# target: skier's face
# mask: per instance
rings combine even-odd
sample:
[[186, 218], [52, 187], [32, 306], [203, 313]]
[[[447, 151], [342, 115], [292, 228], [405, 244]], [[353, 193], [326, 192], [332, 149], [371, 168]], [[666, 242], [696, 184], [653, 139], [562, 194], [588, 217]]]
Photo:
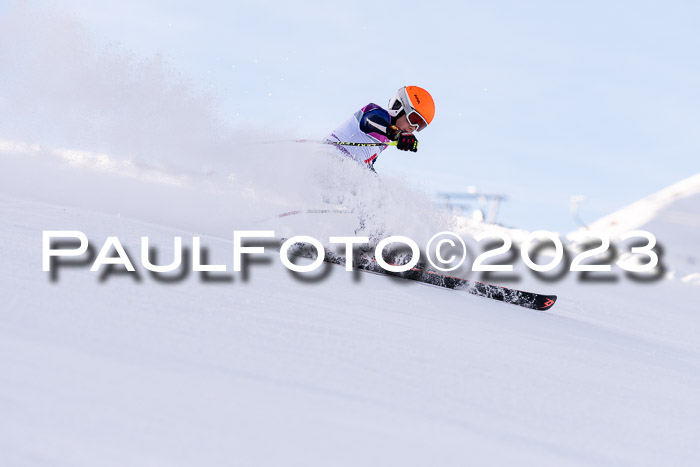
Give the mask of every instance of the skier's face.
[[416, 130], [416, 127], [412, 126], [407, 119], [405, 113], [398, 118], [396, 122], [396, 126], [403, 132], [407, 132], [412, 133]]

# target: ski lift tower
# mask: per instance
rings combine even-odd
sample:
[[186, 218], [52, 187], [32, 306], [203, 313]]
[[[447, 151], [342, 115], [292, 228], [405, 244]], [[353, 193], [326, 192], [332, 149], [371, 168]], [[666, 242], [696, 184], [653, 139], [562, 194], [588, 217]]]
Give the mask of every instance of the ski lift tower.
[[[465, 192], [451, 192], [437, 193], [442, 206], [454, 213], [461, 214], [471, 209], [472, 205], [467, 201], [478, 200], [478, 208], [474, 210], [474, 214], [484, 222], [490, 224], [496, 224], [496, 221], [501, 202], [507, 200], [506, 195], [496, 194], [484, 194], [474, 186], [469, 186]], [[483, 212], [486, 208], [486, 213]]]

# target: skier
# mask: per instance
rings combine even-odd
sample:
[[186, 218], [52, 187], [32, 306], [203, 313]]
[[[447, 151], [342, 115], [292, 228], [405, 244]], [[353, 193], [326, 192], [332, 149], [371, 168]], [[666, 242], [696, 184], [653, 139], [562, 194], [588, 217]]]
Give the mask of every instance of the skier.
[[398, 150], [416, 152], [418, 148], [418, 141], [413, 132], [422, 130], [432, 122], [435, 111], [434, 101], [429, 93], [424, 89], [417, 86], [404, 86], [398, 90], [396, 94], [389, 102], [388, 111], [375, 104], [370, 103], [358, 111], [348, 120], [332, 132], [323, 141], [335, 145], [339, 151], [374, 171], [374, 165], [379, 154], [387, 147], [386, 145], [364, 146], [342, 145], [337, 143], [366, 143], [375, 144], [396, 141]]

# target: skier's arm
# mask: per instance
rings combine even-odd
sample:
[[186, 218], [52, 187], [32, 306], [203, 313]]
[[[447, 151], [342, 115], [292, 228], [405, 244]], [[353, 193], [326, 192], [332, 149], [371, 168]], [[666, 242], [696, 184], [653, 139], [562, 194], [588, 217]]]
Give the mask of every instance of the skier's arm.
[[390, 138], [388, 131], [391, 127], [391, 118], [387, 111], [373, 104], [369, 104], [365, 109], [365, 111], [360, 120], [360, 128], [363, 132], [368, 134], [373, 133], [377, 133], [383, 136]]
[[390, 140], [398, 142], [397, 149], [404, 151], [417, 151], [418, 141], [412, 133], [403, 132], [396, 126], [391, 124], [391, 118], [387, 111], [374, 104], [369, 104], [365, 109], [365, 111], [360, 120], [360, 129], [367, 134], [375, 133], [384, 136]]

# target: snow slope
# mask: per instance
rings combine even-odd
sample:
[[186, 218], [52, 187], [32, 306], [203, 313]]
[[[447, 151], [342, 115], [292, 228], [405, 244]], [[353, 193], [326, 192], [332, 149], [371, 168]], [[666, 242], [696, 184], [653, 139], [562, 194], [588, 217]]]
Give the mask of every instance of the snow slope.
[[[188, 245], [193, 230], [142, 222], [122, 215], [28, 199], [22, 193], [5, 193], [0, 199], [2, 312], [0, 316], [0, 412], [0, 464], [13, 466], [36, 465], [488, 465], [696, 465], [700, 459], [695, 445], [700, 421], [700, 356], [697, 288], [674, 280], [647, 285], [627, 283], [581, 285], [570, 279], [549, 285], [527, 278], [522, 286], [560, 294], [560, 300], [550, 313], [542, 313], [445, 290], [365, 274], [356, 276], [329, 265], [326, 278], [314, 283], [301, 282], [284, 269], [273, 251], [268, 264], [254, 264], [247, 281], [235, 274], [231, 281], [208, 283], [193, 275], [173, 284], [159, 283], [140, 268], [141, 282], [127, 275], [110, 275], [103, 281], [86, 267], [61, 269], [55, 284], [41, 269], [41, 230], [81, 229], [99, 249], [106, 236], [117, 235], [138, 264], [139, 236], [148, 235], [168, 261], [173, 236], [182, 235]], [[231, 241], [226, 237], [204, 236], [213, 263], [231, 264]], [[176, 202], [187, 199], [192, 191], [185, 189]]]
[[[671, 274], [677, 279], [700, 285], [700, 173], [678, 182], [662, 190], [608, 215], [596, 221], [589, 226], [590, 230], [604, 232], [612, 239], [616, 239], [626, 232], [638, 229], [649, 231], [655, 235], [664, 252], [664, 261], [668, 264]], [[568, 235], [573, 239], [584, 237], [587, 229], [581, 229]]]

